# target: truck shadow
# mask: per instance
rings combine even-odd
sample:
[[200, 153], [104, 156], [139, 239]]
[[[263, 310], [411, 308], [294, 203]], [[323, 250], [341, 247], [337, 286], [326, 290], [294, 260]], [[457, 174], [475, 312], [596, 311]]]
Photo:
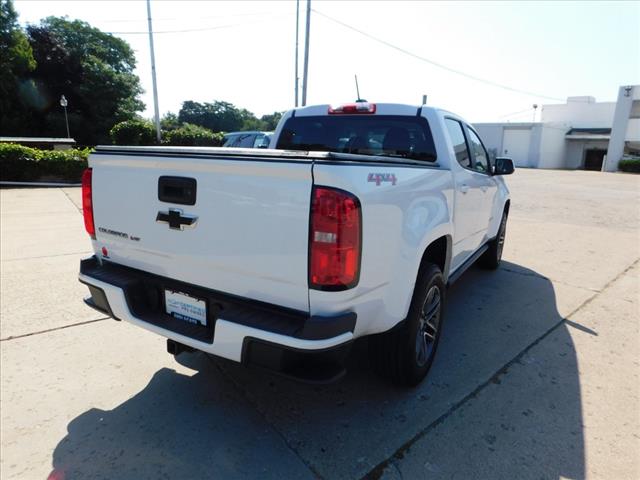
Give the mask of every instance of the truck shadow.
[[[557, 310], [555, 290], [548, 279], [524, 267], [506, 262], [499, 271], [488, 273], [472, 268], [449, 290], [447, 321], [435, 364], [426, 382], [414, 389], [398, 389], [379, 379], [369, 370], [365, 340], [356, 343], [349, 361], [347, 377], [335, 384], [318, 386], [303, 384], [200, 354], [182, 354], [179, 359], [197, 372], [191, 377], [166, 368], [159, 370], [141, 392], [110, 411], [91, 409], [69, 422], [67, 434], [54, 449], [52, 480], [96, 478], [197, 478], [205, 476], [228, 478], [299, 476], [291, 473], [302, 464], [286, 448], [293, 449], [318, 476], [326, 478], [359, 478], [389, 458], [391, 464], [410, 451], [424, 451], [414, 441], [428, 444], [421, 461], [429, 478], [478, 478], [479, 472], [491, 472], [491, 478], [581, 478], [585, 476], [580, 384], [575, 351], [568, 327]], [[285, 446], [269, 427], [275, 428], [286, 442]], [[586, 331], [584, 326], [568, 325]]]

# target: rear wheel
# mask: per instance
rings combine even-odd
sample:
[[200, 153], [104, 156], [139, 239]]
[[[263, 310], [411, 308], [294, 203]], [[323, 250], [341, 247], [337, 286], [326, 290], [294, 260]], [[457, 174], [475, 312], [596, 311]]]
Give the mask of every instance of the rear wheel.
[[502, 216], [501, 221], [496, 238], [489, 242], [489, 248], [480, 258], [479, 262], [480, 266], [487, 269], [494, 270], [498, 268], [500, 264], [506, 235], [506, 228], [508, 215], [506, 209]]
[[441, 334], [444, 309], [445, 293], [445, 286], [443, 274], [435, 264], [425, 264], [421, 270], [414, 292], [407, 319], [398, 327], [388, 332], [372, 336], [369, 343], [369, 351], [372, 364], [375, 370], [380, 374], [396, 383], [407, 386], [417, 385], [427, 374], [433, 362]]

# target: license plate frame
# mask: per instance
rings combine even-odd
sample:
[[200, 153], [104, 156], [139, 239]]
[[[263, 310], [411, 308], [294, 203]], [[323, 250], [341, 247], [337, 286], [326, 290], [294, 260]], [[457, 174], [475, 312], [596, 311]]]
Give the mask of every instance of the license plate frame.
[[190, 324], [207, 327], [207, 316], [208, 310], [206, 300], [178, 290], [169, 289], [165, 289], [164, 294], [165, 312], [172, 317]]

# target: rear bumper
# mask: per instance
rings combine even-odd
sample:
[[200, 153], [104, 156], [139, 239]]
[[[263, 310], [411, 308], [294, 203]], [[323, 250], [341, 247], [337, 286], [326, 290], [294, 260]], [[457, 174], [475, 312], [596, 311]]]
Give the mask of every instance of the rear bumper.
[[[352, 312], [330, 317], [309, 316], [307, 313], [241, 298], [104, 261], [100, 263], [94, 256], [81, 261], [79, 280], [88, 286], [91, 296], [85, 300], [88, 305], [118, 320], [126, 321], [193, 348], [238, 362], [282, 371], [295, 370], [297, 365], [316, 363], [313, 357], [329, 358], [331, 363], [339, 357], [352, 340], [356, 321], [356, 314]], [[206, 300], [208, 314], [207, 327], [193, 325], [174, 318], [164, 312], [164, 288], [187, 293]]]

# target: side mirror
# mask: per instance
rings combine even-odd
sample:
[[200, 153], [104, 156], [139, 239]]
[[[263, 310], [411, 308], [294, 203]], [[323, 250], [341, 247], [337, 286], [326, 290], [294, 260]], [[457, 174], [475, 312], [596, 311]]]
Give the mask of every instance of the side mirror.
[[508, 175], [513, 173], [515, 169], [512, 159], [507, 157], [495, 157], [494, 175]]

